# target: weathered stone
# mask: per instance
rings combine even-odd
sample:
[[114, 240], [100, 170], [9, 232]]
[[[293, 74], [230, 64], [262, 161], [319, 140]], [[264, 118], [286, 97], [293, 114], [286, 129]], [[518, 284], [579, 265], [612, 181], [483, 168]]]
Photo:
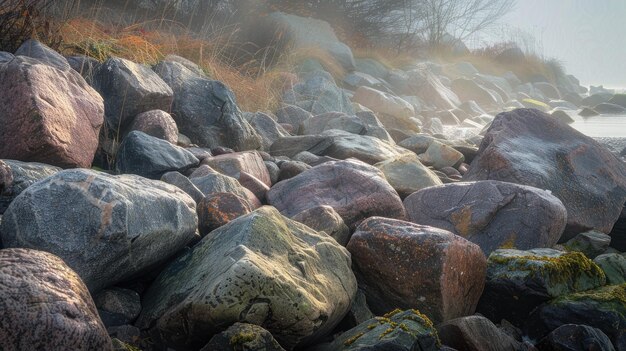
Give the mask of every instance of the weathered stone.
[[0, 123], [0, 141], [0, 158], [14, 159], [24, 161], [40, 162], [63, 167], [90, 167], [98, 145], [98, 136], [104, 120], [104, 108], [103, 101], [99, 94], [87, 84], [78, 73], [70, 69], [63, 71], [31, 58], [17, 57], [6, 63], [0, 64]]
[[626, 112], [626, 108], [623, 107], [619, 105], [608, 103], [602, 103], [593, 107], [593, 110], [601, 114], [623, 114]]
[[288, 136], [290, 134], [284, 128], [268, 115], [261, 112], [257, 112], [246, 118], [250, 125], [257, 133], [261, 139], [261, 150], [269, 150], [273, 142], [282, 137]]
[[395, 190], [385, 181], [383, 173], [376, 168], [357, 161], [334, 161], [322, 164], [304, 172], [295, 177], [279, 183], [272, 187], [267, 196], [269, 204], [276, 207], [282, 213], [290, 218], [305, 210], [322, 205], [330, 206], [340, 215], [348, 227], [355, 228], [358, 223], [366, 218], [373, 216], [380, 216], [401, 219], [405, 219], [405, 211], [400, 199]]
[[405, 309], [412, 308], [419, 308], [436, 323], [467, 315], [472, 314], [481, 295], [485, 279], [486, 259], [478, 246], [445, 230], [402, 221], [371, 216], [358, 226], [346, 247], [351, 253], [359, 285], [365, 291], [370, 309], [379, 315], [397, 308]]
[[199, 202], [197, 207], [198, 219], [199, 233], [203, 236], [237, 218], [251, 212], [252, 208], [246, 199], [231, 193], [214, 193], [205, 197]]
[[492, 92], [480, 85], [472, 79], [460, 78], [452, 81], [451, 88], [454, 93], [463, 101], [476, 101], [481, 107], [490, 108], [498, 105], [498, 100]]
[[338, 130], [347, 132], [352, 134], [372, 136], [392, 144], [394, 143], [391, 138], [379, 120], [370, 111], [369, 115], [362, 112], [352, 116], [339, 112], [331, 112], [316, 116], [301, 123], [299, 130], [299, 134], [308, 135], [322, 134], [323, 132], [331, 130]]
[[315, 115], [330, 112], [343, 112], [349, 114], [354, 112], [347, 94], [335, 84], [333, 77], [327, 71], [313, 71], [305, 76], [304, 80], [294, 86], [283, 95], [283, 102], [291, 105], [295, 105]]
[[573, 129], [563, 122], [552, 118], [548, 115], [532, 109], [519, 109], [514, 111], [502, 113], [498, 115], [487, 132], [480, 147], [479, 153], [464, 176], [463, 180], [481, 180], [490, 179], [516, 183], [549, 190], [562, 201], [567, 210], [568, 221], [562, 241], [570, 240], [575, 234], [593, 229], [606, 233], [610, 232], [620, 213], [626, 200], [626, 165], [594, 140]]
[[14, 56], [24, 56], [36, 59], [41, 62], [52, 67], [54, 67], [62, 71], [67, 71], [71, 69], [67, 59], [57, 52], [38, 41], [34, 39], [27, 39], [16, 51]]
[[184, 175], [178, 172], [167, 172], [162, 176], [160, 180], [164, 182], [175, 186], [186, 192], [197, 204], [204, 198], [204, 194]]
[[38, 181], [50, 176], [60, 171], [61, 168], [44, 164], [31, 162], [30, 163], [13, 160], [0, 160], [0, 214], [4, 213], [11, 202], [16, 197], [27, 188]]
[[337, 241], [341, 246], [346, 246], [350, 237], [350, 231], [339, 214], [331, 207], [323, 205], [321, 206], [313, 207], [305, 210], [290, 218], [308, 226], [316, 231], [325, 232]]
[[141, 310], [141, 306], [139, 294], [132, 290], [117, 288], [106, 289], [94, 296], [94, 301], [104, 325], [108, 327], [125, 325], [130, 324], [137, 318]]
[[557, 88], [553, 85], [549, 83], [545, 82], [537, 82], [533, 83], [534, 88], [535, 88], [541, 91], [541, 93], [549, 99], [553, 99], [556, 100], [561, 99], [561, 95]]
[[391, 158], [385, 161], [373, 165], [381, 170], [392, 187], [398, 192], [399, 196], [403, 199], [417, 191], [430, 186], [442, 185], [440, 179], [429, 169], [422, 164], [417, 156], [413, 153], [408, 153], [403, 155]]
[[560, 326], [540, 341], [537, 345], [538, 351], [555, 351], [570, 350], [574, 351], [581, 350], [594, 350], [613, 351], [615, 350], [609, 338], [599, 329], [584, 325], [568, 324]]
[[317, 232], [297, 222], [287, 219], [271, 207], [265, 207], [234, 220], [213, 232], [164, 270], [146, 293], [144, 307], [137, 324], [143, 328], [154, 326], [156, 335], [172, 346], [201, 347], [224, 326], [237, 322], [256, 324], [268, 330], [284, 348], [291, 349], [313, 342], [329, 333], [347, 312], [356, 292], [356, 280], [351, 270], [349, 253], [326, 234]]
[[596, 288], [605, 284], [606, 279], [601, 269], [589, 259], [579, 252], [564, 252], [551, 249], [536, 249], [525, 251], [509, 249], [495, 250], [489, 257], [485, 289], [478, 306], [477, 311], [491, 320], [498, 320], [505, 319], [514, 324], [520, 326], [528, 318], [528, 314], [537, 306], [553, 298], [575, 292]]
[[163, 174], [173, 171], [184, 171], [199, 164], [199, 160], [191, 153], [182, 148], [163, 140], [149, 135], [139, 131], [133, 131], [126, 136], [120, 146], [116, 156], [115, 168], [118, 173], [123, 174], [134, 174], [153, 179], [160, 179]]
[[[254, 210], [255, 209], [261, 206], [259, 199], [249, 190], [241, 185], [236, 179], [216, 172], [199, 175], [195, 172], [189, 178], [194, 185], [206, 196], [216, 193], [232, 193], [248, 201]], [[204, 167], [211, 169], [205, 165], [197, 169], [200, 170]]]
[[142, 112], [135, 117], [129, 128], [129, 132], [135, 130], [140, 131], [157, 138], [165, 140], [175, 145], [177, 144], [178, 138], [178, 129], [174, 120], [169, 113], [161, 110], [152, 110], [150, 111]]
[[171, 107], [172, 113], [180, 132], [189, 137], [193, 143], [203, 147], [213, 148], [219, 146], [231, 147], [237, 151], [256, 149], [261, 146], [261, 139], [250, 125], [244, 118], [236, 103], [234, 93], [221, 82], [212, 80], [196, 73], [180, 63], [169, 61], [162, 61], [154, 67], [155, 72], [170, 86], [174, 93], [174, 99]]
[[400, 98], [384, 92], [371, 88], [365, 86], [361, 86], [356, 90], [355, 94], [352, 98], [352, 101], [356, 102], [366, 107], [375, 112], [392, 116], [401, 119], [407, 119], [416, 115], [413, 107], [411, 104]]
[[[269, 178], [269, 171], [268, 174], [268, 178], [270, 182], [270, 185], [268, 185], [264, 182], [252, 175], [245, 172], [241, 172], [238, 180], [240, 184], [254, 194], [259, 201], [264, 202], [266, 201], [266, 195], [269, 190], [271, 185], [271, 178]], [[266, 169], [265, 165], [263, 165]]]
[[284, 123], [292, 125], [296, 128], [303, 122], [313, 117], [312, 113], [294, 105], [284, 105], [276, 111], [277, 121], [280, 123]]
[[5, 249], [0, 251], [0, 350], [112, 350], [111, 342], [103, 325], [89, 292], [77, 274], [73, 271], [59, 258], [46, 252], [24, 249]]
[[204, 160], [203, 163], [209, 166], [220, 173], [230, 176], [236, 179], [240, 178], [242, 172], [245, 172], [253, 176], [261, 181], [268, 186], [271, 186], [271, 181], [266, 167], [259, 153], [255, 151], [245, 152], [233, 153], [211, 157]]
[[421, 155], [421, 160], [425, 163], [432, 166], [437, 169], [454, 166], [459, 164], [464, 161], [464, 157], [462, 153], [459, 152], [450, 146], [442, 143], [438, 141], [432, 141], [425, 152]]
[[292, 178], [309, 169], [312, 167], [305, 163], [297, 161], [285, 161], [280, 164], [280, 171], [278, 181], [280, 181]]
[[254, 324], [240, 323], [235, 323], [223, 332], [219, 333], [212, 337], [208, 344], [203, 347], [200, 351], [254, 351], [258, 350], [269, 351], [285, 351], [274, 338], [270, 332]]
[[171, 185], [135, 176], [114, 176], [90, 170], [81, 169], [62, 171], [31, 186], [21, 193], [11, 204], [4, 215], [0, 230], [3, 246], [8, 247], [22, 247], [44, 250], [57, 255], [76, 271], [92, 292], [141, 274], [166, 260], [196, 237], [197, 221], [194, 201], [181, 190]]
[[99, 67], [100, 63], [99, 61], [91, 57], [86, 56], [72, 56], [67, 58], [67, 60], [72, 69], [78, 72], [90, 85], [93, 84], [93, 77], [96, 70]]
[[607, 253], [598, 256], [594, 259], [594, 263], [595, 263], [601, 268], [604, 273], [606, 277], [607, 284], [612, 285], [616, 285], [621, 284], [626, 282], [626, 258], [624, 255], [616, 253]]
[[401, 146], [419, 155], [425, 152], [428, 148], [432, 142], [436, 140], [433, 136], [426, 134], [417, 134], [406, 139], [398, 143]]
[[138, 114], [152, 110], [157, 110], [169, 111], [173, 98], [173, 91], [150, 67], [124, 59], [115, 57], [109, 59], [97, 68], [93, 78], [93, 85], [104, 99], [105, 113], [108, 127], [116, 132], [127, 127]]
[[558, 241], [565, 227], [567, 216], [565, 208], [559, 199], [547, 192], [537, 188], [496, 181], [479, 181], [449, 184], [423, 189], [407, 197], [404, 202], [408, 217], [411, 222], [445, 229], [463, 237], [480, 246], [486, 255], [499, 248], [515, 248], [524, 250], [529, 249], [551, 247]]
[[606, 251], [610, 245], [611, 239], [609, 235], [596, 231], [590, 231], [588, 232], [580, 233], [562, 245], [569, 251], [576, 251], [584, 253], [588, 257], [592, 259]]
[[437, 326], [437, 331], [442, 343], [457, 350], [476, 351], [506, 350], [517, 351], [525, 350], [524, 345], [520, 342], [503, 332], [487, 318], [479, 315], [473, 315], [454, 319], [443, 323]]

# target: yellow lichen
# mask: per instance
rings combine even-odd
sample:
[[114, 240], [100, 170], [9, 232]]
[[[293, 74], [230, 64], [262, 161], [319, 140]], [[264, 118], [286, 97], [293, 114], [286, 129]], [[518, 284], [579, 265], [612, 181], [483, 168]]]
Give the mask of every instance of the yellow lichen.
[[344, 342], [344, 346], [349, 346], [353, 344], [355, 342], [366, 333], [362, 332], [355, 335]]

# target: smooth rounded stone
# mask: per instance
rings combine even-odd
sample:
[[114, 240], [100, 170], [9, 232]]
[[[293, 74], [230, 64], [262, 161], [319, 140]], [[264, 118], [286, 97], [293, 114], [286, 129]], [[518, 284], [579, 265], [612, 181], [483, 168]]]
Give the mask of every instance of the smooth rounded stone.
[[514, 351], [519, 350], [525, 350], [523, 344], [502, 331], [488, 319], [479, 315], [471, 315], [473, 316], [462, 317], [447, 321], [436, 326], [441, 343], [458, 350], [475, 351], [508, 350]]
[[32, 162], [24, 162], [13, 160], [6, 160], [0, 160], [0, 214], [4, 213], [11, 202], [16, 197], [27, 188], [38, 181], [48, 177], [62, 170], [61, 168], [45, 164]]
[[158, 138], [151, 136], [140, 131], [133, 131], [125, 137], [120, 146], [116, 156], [115, 170], [120, 174], [136, 174], [151, 179], [160, 179], [166, 172], [177, 171], [183, 172], [186, 170], [199, 164], [199, 160], [191, 153], [185, 149]]
[[253, 324], [243, 323], [235, 323], [224, 331], [213, 336], [208, 343], [199, 351], [255, 351], [259, 350], [268, 351], [285, 351], [274, 338], [271, 333], [261, 327]]
[[299, 126], [300, 124], [313, 117], [313, 114], [297, 106], [293, 105], [285, 105], [276, 110], [277, 122], [282, 123], [289, 124], [293, 126]]
[[213, 193], [203, 198], [197, 205], [198, 223], [200, 233], [203, 237], [216, 229], [239, 217], [250, 213], [253, 209], [246, 199], [231, 193]]
[[375, 137], [364, 135], [339, 135], [331, 137], [333, 140], [330, 146], [319, 155], [328, 156], [337, 159], [344, 160], [350, 158], [354, 158], [369, 164], [374, 164], [385, 160], [389, 158], [409, 152], [405, 149], [385, 142]]
[[258, 152], [254, 151], [248, 151], [244, 152], [238, 152], [215, 156], [204, 160], [202, 164], [208, 165], [213, 169], [221, 173], [232, 177], [236, 179], [240, 178], [242, 172], [248, 173], [261, 181], [268, 186], [271, 186], [271, 180], [267, 168]]
[[616, 104], [606, 103], [602, 103], [593, 107], [593, 110], [601, 114], [623, 114], [626, 112], [626, 108], [622, 106]]
[[268, 161], [264, 161], [264, 163], [268, 171], [272, 185], [276, 184], [277, 183], [279, 178], [280, 170], [279, 166], [274, 162]]
[[189, 137], [192, 142], [202, 147], [213, 148], [219, 146], [225, 146], [240, 151], [258, 149], [261, 145], [261, 138], [244, 118], [238, 106], [233, 92], [221, 82], [212, 80], [189, 69], [178, 62], [162, 61], [155, 66], [154, 70], [174, 92], [174, 97], [171, 110], [180, 132]]
[[221, 331], [224, 325], [240, 322], [255, 324], [267, 329], [286, 350], [304, 346], [330, 333], [348, 311], [357, 289], [356, 280], [351, 270], [351, 261], [348, 251], [327, 235], [284, 217], [272, 207], [264, 207], [245, 216], [235, 219], [204, 238], [187, 253], [170, 264], [150, 287], [144, 298], [144, 307], [137, 323], [142, 328], [154, 326], [154, 331], [167, 345], [190, 348], [201, 347], [215, 334]]
[[356, 115], [348, 115], [344, 113], [336, 112], [330, 112], [316, 116], [301, 123], [298, 132], [304, 135], [313, 135], [320, 134], [328, 130], [341, 130], [352, 134], [373, 136], [387, 142], [392, 143], [392, 139], [384, 128], [379, 120], [372, 114], [371, 119], [364, 113], [360, 113]]
[[594, 259], [594, 263], [596, 263], [602, 270], [606, 276], [606, 280], [608, 285], [616, 285], [626, 283], [626, 258], [623, 254], [615, 253], [607, 253], [598, 256]]
[[126, 128], [132, 121], [134, 117], [144, 112], [155, 110], [169, 111], [171, 105], [174, 98], [172, 89], [153, 71], [148, 66], [140, 64], [121, 58], [114, 57], [108, 59], [98, 67], [93, 76], [93, 86], [104, 99], [106, 121], [109, 128], [115, 131]]
[[440, 169], [446, 167], [451, 167], [459, 164], [463, 162], [464, 158], [463, 154], [456, 150], [450, 146], [435, 140], [436, 141], [431, 142], [427, 149], [420, 157], [423, 163], [430, 165], [437, 169]]
[[579, 291], [593, 289], [604, 285], [606, 281], [604, 274], [600, 268], [592, 261], [579, 252], [564, 252], [551, 249], [536, 249], [525, 251], [510, 249], [502, 249], [492, 252], [488, 259], [485, 289], [478, 305], [477, 312], [492, 320], [505, 319], [519, 327], [528, 318], [528, 314], [537, 306], [553, 298]]
[[194, 185], [206, 196], [216, 193], [232, 193], [248, 201], [254, 210], [262, 205], [256, 195], [246, 188], [241, 185], [236, 179], [216, 172], [200, 175], [195, 173], [201, 170], [205, 167], [210, 169], [210, 167], [204, 165], [195, 172], [189, 178]]
[[292, 178], [309, 169], [313, 168], [307, 164], [303, 162], [295, 161], [285, 161], [280, 164], [280, 171], [278, 181], [286, 180]]
[[564, 111], [560, 110], [557, 110], [551, 113], [551, 117], [562, 121], [568, 124], [571, 124], [575, 122], [575, 120]]
[[437, 139], [432, 136], [427, 134], [418, 134], [410, 137], [398, 143], [398, 145], [403, 147], [419, 155], [423, 153], [427, 150], [431, 143]]
[[358, 161], [331, 161], [309, 169], [290, 179], [280, 182], [272, 187], [267, 195], [268, 203], [278, 209], [281, 213], [290, 218], [307, 209], [325, 205], [332, 207], [343, 219], [350, 228], [355, 228], [358, 223], [366, 218], [373, 216], [378, 216], [401, 219], [405, 219], [405, 211], [400, 198], [391, 185], [386, 181], [382, 172], [374, 167]]
[[34, 39], [28, 39], [18, 48], [14, 54], [16, 56], [24, 56], [39, 60], [41, 62], [62, 71], [67, 71], [71, 69], [67, 59], [57, 52], [40, 42]]
[[451, 87], [452, 91], [459, 97], [461, 101], [476, 101], [480, 106], [489, 107], [493, 107], [498, 105], [498, 100], [491, 92], [480, 85], [475, 80], [463, 78], [452, 80]]
[[413, 106], [409, 103], [401, 98], [366, 86], [361, 86], [356, 91], [351, 100], [362, 105], [377, 113], [384, 114], [395, 117], [399, 119], [407, 119], [416, 115]]
[[418, 134], [409, 131], [392, 128], [387, 130], [389, 131], [388, 132], [394, 141], [394, 142], [399, 143], [398, 144], [407, 139]]
[[565, 227], [567, 216], [566, 209], [558, 198], [543, 190], [531, 187], [497, 181], [476, 181], [441, 185], [423, 189], [407, 197], [404, 202], [409, 220], [415, 223], [444, 229], [461, 236], [480, 246], [486, 256], [498, 248], [515, 248], [523, 250], [536, 248], [551, 247], [557, 243]]
[[561, 351], [565, 350], [578, 351], [592, 350], [613, 351], [615, 350], [609, 338], [599, 329], [584, 325], [568, 324], [560, 326], [540, 341], [537, 345], [538, 351]]
[[193, 145], [191, 139], [185, 135], [179, 132], [178, 136], [177, 145], [183, 147], [190, 147]]
[[346, 246], [350, 237], [350, 230], [341, 217], [331, 206], [319, 206], [307, 209], [295, 215], [291, 219], [306, 225], [315, 230], [321, 232], [325, 232], [337, 241], [341, 246]]
[[4, 247], [23, 247], [44, 250], [57, 255], [76, 271], [92, 292], [139, 275], [165, 261], [197, 237], [197, 221], [195, 201], [178, 188], [162, 182], [129, 175], [115, 176], [91, 170], [77, 169], [59, 172], [29, 187], [14, 200], [5, 213], [0, 229], [0, 234]]
[[486, 267], [486, 259], [478, 246], [460, 237], [442, 229], [396, 220], [378, 217], [371, 217], [362, 222], [358, 227], [346, 247], [352, 255], [353, 264], [359, 285], [366, 295], [368, 303], [373, 312], [380, 315], [396, 308], [406, 309], [417, 308], [424, 312], [436, 324], [444, 321], [473, 313], [483, 290]]
[[257, 133], [261, 139], [261, 150], [269, 150], [273, 142], [278, 139], [289, 135], [289, 132], [267, 114], [261, 112], [257, 112], [245, 117], [251, 126]]
[[70, 69], [64, 71], [31, 58], [20, 56], [0, 66], [0, 111], [0, 141], [0, 158], [44, 163], [62, 167], [90, 167], [98, 146], [98, 136], [104, 120], [104, 105], [101, 97], [78, 73]]
[[0, 323], [0, 349], [7, 350], [112, 350], [111, 342], [87, 288], [76, 273], [69, 268], [61, 259], [49, 253], [26, 249], [2, 249], [0, 253]]
[[94, 302], [98, 310], [98, 312], [105, 326], [110, 327], [131, 324], [138, 316], [141, 310], [141, 306], [139, 294], [133, 290], [118, 288], [112, 288], [103, 290], [94, 296]]
[[608, 235], [597, 231], [590, 231], [588, 232], [580, 233], [562, 245], [569, 251], [576, 251], [581, 252], [591, 259], [593, 259], [604, 252], [608, 249], [612, 238]]
[[428, 168], [423, 165], [415, 153], [410, 153], [392, 158], [373, 165], [382, 171], [390, 185], [396, 190], [402, 199], [417, 191], [430, 186], [442, 185], [440, 179]]
[[322, 70], [315, 70], [305, 74], [302, 80], [284, 93], [282, 97], [284, 104], [295, 105], [315, 115], [331, 112], [343, 112], [349, 114], [353, 114], [353, 109], [349, 97], [345, 91], [337, 87], [334, 79], [330, 73]]
[[370, 319], [347, 331], [337, 336], [333, 342], [314, 346], [310, 351], [356, 351], [379, 350], [408, 351], [433, 351], [440, 350], [440, 345], [436, 330], [427, 316], [416, 310], [394, 310], [383, 316]]
[[560, 297], [540, 306], [534, 310], [527, 321], [525, 330], [530, 338], [539, 340], [546, 336], [552, 331], [565, 324], [573, 324], [586, 325], [601, 330], [619, 350], [626, 344], [626, 283], [619, 285], [613, 285]]
[[594, 229], [608, 234], [620, 215], [626, 199], [626, 165], [615, 157], [612, 153], [593, 139], [582, 134], [561, 121], [552, 118], [548, 115], [532, 109], [519, 109], [514, 111], [501, 113], [495, 119], [484, 138], [477, 155], [463, 179], [467, 181], [484, 180], [490, 179], [527, 185], [549, 190], [562, 201], [567, 210], [567, 225], [561, 240], [566, 241], [579, 233]]
[[190, 179], [179, 172], [173, 171], [175, 172], [168, 172], [163, 175], [160, 180], [163, 182], [173, 185], [179, 188], [189, 195], [197, 204], [204, 198], [204, 194], [192, 183]]
[[178, 140], [178, 128], [174, 120], [169, 113], [161, 110], [151, 110], [138, 114], [133, 120], [128, 129], [130, 132], [135, 130], [140, 131], [157, 138], [165, 140], [175, 145]]
[[439, 170], [445, 174], [449, 177], [453, 177], [458, 178], [460, 179], [462, 175], [461, 174], [458, 170], [453, 167], [445, 167]]

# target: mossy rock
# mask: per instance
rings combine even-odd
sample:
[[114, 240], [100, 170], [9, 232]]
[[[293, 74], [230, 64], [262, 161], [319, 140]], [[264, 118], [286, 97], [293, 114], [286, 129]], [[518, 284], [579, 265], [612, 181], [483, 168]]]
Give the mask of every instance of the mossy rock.
[[615, 285], [619, 284], [626, 283], [626, 258], [623, 254], [613, 253], [608, 253], [600, 255], [594, 259], [594, 263], [596, 263], [604, 272], [606, 276], [608, 284]]
[[419, 345], [418, 350], [424, 351], [439, 350], [440, 344], [437, 332], [429, 318], [418, 311], [414, 309], [404, 311], [397, 309], [381, 317], [376, 317], [368, 320], [338, 336], [332, 343], [319, 345], [310, 351], [339, 351], [374, 350], [414, 350], [413, 345]]
[[213, 336], [207, 345], [203, 347], [200, 351], [211, 351], [215, 350], [226, 351], [254, 351], [258, 350], [271, 351], [285, 351], [268, 331], [259, 326], [245, 323], [236, 323], [221, 333]]

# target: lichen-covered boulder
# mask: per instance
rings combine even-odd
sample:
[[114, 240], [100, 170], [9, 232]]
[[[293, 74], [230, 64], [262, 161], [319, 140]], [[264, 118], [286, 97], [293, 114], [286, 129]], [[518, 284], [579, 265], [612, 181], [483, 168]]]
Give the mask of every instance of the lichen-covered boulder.
[[200, 348], [225, 326], [237, 322], [256, 324], [268, 330], [285, 349], [292, 349], [315, 341], [332, 331], [348, 310], [356, 292], [356, 280], [350, 268], [350, 254], [325, 233], [319, 233], [303, 225], [284, 217], [271, 207], [264, 207], [244, 216], [236, 219], [214, 231], [164, 270], [148, 290], [144, 299], [144, 307], [137, 323], [141, 328], [153, 328], [153, 335], [172, 347]]
[[604, 285], [606, 281], [605, 275], [599, 267], [592, 261], [579, 252], [564, 252], [552, 249], [536, 249], [525, 251], [510, 249], [500, 249], [491, 253], [488, 260], [486, 282], [484, 292], [477, 307], [477, 311], [492, 320], [498, 320], [505, 319], [519, 326], [528, 316], [532, 309], [544, 302], [557, 297], [575, 292], [593, 289]]
[[440, 349], [440, 342], [437, 336], [437, 332], [429, 318], [417, 310], [393, 310], [383, 316], [370, 319], [336, 337], [332, 343], [318, 345], [311, 351], [365, 351], [369, 350], [420, 351], [435, 351]]
[[14, 248], [0, 250], [0, 350], [112, 350], [111, 341], [97, 311], [89, 292], [79, 276], [60, 259], [52, 254], [40, 251]]
[[429, 187], [443, 184], [434, 172], [422, 164], [417, 156], [413, 153], [407, 153], [375, 164], [374, 166], [381, 170], [390, 184], [398, 193], [403, 199], [417, 191]]
[[62, 170], [61, 168], [45, 164], [32, 162], [24, 162], [13, 160], [0, 160], [0, 214], [4, 213], [6, 209], [14, 198], [31, 185]]
[[90, 167], [98, 145], [98, 136], [104, 120], [104, 106], [102, 98], [78, 73], [71, 69], [62, 70], [32, 58], [21, 56], [4, 63], [0, 63], [0, 123], [0, 158], [44, 163], [62, 167]]
[[524, 250], [536, 248], [552, 247], [559, 240], [566, 224], [567, 212], [560, 200], [546, 191], [532, 187], [496, 181], [478, 181], [448, 184], [426, 188], [416, 192], [405, 199], [404, 204], [410, 221], [419, 224], [432, 226], [448, 230], [479, 245], [486, 255], [499, 248], [515, 248]]
[[203, 198], [197, 205], [199, 231], [203, 236], [237, 218], [250, 213], [253, 209], [246, 199], [231, 193], [212, 193]]
[[483, 290], [486, 266], [486, 259], [478, 246], [445, 230], [387, 218], [371, 217], [361, 223], [352, 236], [347, 247], [351, 254], [360, 288], [365, 292], [369, 305], [373, 312], [380, 315], [396, 308], [404, 309], [419, 308], [436, 323], [473, 313]]
[[5, 247], [18, 247], [31, 248], [50, 252], [60, 257], [80, 276], [90, 290], [94, 292], [142, 273], [165, 261], [197, 237], [197, 220], [195, 203], [184, 191], [165, 183], [130, 175], [114, 176], [92, 170], [78, 169], [62, 171], [31, 186], [21, 193], [10, 205], [4, 215], [0, 228], [2, 243]]
[[223, 332], [219, 333], [212, 337], [208, 344], [203, 347], [200, 351], [252, 351], [256, 350], [271, 351], [285, 351], [268, 331], [257, 325], [245, 323], [235, 323]]
[[549, 190], [562, 201], [567, 210], [567, 225], [561, 240], [565, 242], [578, 233], [594, 229], [608, 234], [620, 215], [626, 199], [626, 165], [595, 140], [573, 129], [565, 123], [537, 110], [531, 109], [520, 109], [502, 113], [496, 117], [485, 135], [478, 152], [463, 180], [469, 181], [482, 180], [497, 180], [531, 186]]
[[376, 168], [358, 161], [331, 161], [309, 169], [292, 178], [274, 185], [267, 194], [268, 203], [290, 218], [305, 210], [322, 205], [330, 206], [340, 215], [348, 227], [355, 228], [358, 222], [372, 216], [378, 216], [401, 219], [405, 219], [405, 210], [397, 193], [386, 181], [383, 174]]
[[590, 231], [578, 234], [574, 237], [562, 245], [569, 251], [576, 251], [581, 252], [592, 259], [603, 253], [608, 249], [611, 242], [611, 237], [607, 234], [592, 230]]

